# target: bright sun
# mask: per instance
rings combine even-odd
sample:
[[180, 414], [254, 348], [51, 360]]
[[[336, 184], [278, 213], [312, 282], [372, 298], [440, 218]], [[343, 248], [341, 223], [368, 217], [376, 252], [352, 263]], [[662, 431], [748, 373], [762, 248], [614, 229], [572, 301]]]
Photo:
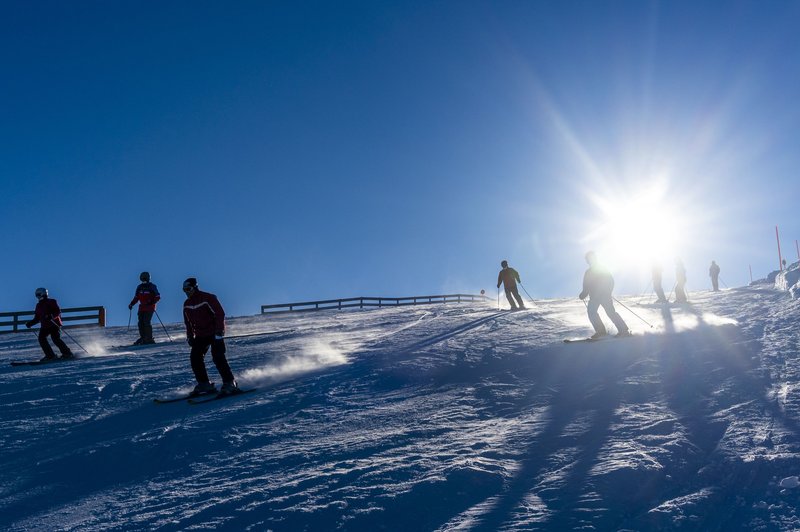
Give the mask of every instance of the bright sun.
[[672, 212], [667, 206], [666, 188], [662, 185], [655, 185], [631, 195], [611, 201], [607, 199], [594, 199], [602, 215], [597, 227], [589, 239], [597, 244], [597, 250], [610, 266], [643, 270], [649, 269], [656, 262], [665, 266], [673, 262], [680, 253], [682, 247], [680, 239], [685, 214]]

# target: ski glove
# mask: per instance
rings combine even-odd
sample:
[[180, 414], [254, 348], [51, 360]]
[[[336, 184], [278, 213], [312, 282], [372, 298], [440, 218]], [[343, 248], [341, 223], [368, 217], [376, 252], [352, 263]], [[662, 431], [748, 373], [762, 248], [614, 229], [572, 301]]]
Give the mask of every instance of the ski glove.
[[190, 347], [194, 347], [193, 342], [194, 344], [194, 338], [187, 338], [187, 342]]
[[29, 321], [25, 323], [27, 328], [31, 328], [34, 324], [34, 322], [33, 321]]
[[133, 304], [129, 304], [128, 306], [129, 310], [133, 310], [132, 309], [134, 305]]

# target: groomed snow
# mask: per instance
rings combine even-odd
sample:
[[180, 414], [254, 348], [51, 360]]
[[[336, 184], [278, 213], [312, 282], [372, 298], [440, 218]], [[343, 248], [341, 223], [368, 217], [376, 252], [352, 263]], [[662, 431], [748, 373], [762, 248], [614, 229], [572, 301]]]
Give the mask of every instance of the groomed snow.
[[544, 300], [525, 313], [499, 312], [490, 305], [456, 304], [229, 319], [228, 339], [229, 360], [243, 388], [258, 387], [257, 393], [202, 405], [152, 403], [152, 399], [187, 392], [193, 384], [181, 326], [168, 326], [176, 342], [117, 353], [108, 346], [129, 343], [137, 336], [123, 327], [69, 331], [92, 355], [77, 361], [36, 367], [11, 367], [7, 361], [38, 359], [41, 355], [33, 333], [0, 336], [0, 450], [0, 530], [570, 530], [798, 530], [800, 402], [798, 304], [788, 293], [763, 286], [691, 294], [692, 304], [662, 308], [627, 297], [620, 300], [655, 327], [650, 328], [624, 308], [618, 308], [637, 336], [569, 346], [561, 340], [590, 334], [584, 306], [579, 300]]

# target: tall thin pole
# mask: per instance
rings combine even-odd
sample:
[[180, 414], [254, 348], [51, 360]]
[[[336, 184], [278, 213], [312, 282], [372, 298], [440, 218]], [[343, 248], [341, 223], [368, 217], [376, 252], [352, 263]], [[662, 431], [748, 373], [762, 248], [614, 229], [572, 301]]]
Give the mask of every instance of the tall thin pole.
[[631, 309], [616, 298], [612, 298], [620, 305], [627, 310], [636, 317], [652, 328], [654, 328], [654, 326], [646, 320], [633, 311]]
[[798, 240], [795, 241], [798, 258], [799, 261], [800, 259], [800, 245], [798, 245]]
[[779, 271], [783, 271], [783, 264], [780, 246], [780, 243], [778, 233], [778, 227], [776, 224], [776, 237], [778, 250], [779, 258]]
[[154, 312], [166, 334], [169, 339], [170, 343], [171, 342], [173, 341], [166, 328], [163, 323], [163, 322], [157, 312], [157, 311], [154, 310]]
[[58, 328], [60, 332], [62, 332], [68, 337], [83, 350], [86, 354], [91, 356], [91, 355], [81, 344], [77, 342], [73, 336], [69, 334], [65, 329], [52, 319], [50, 319], [51, 323], [52, 323]]
[[750, 281], [751, 285], [753, 282], [752, 271], [752, 267], [753, 266], [749, 265], [750, 277]]

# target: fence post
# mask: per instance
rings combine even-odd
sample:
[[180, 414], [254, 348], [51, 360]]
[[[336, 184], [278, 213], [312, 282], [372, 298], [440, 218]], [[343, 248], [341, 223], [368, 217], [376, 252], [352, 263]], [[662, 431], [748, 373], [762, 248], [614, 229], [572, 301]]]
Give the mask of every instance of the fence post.
[[105, 327], [106, 325], [106, 312], [105, 308], [101, 306], [99, 309], [98, 322], [99, 326], [101, 327]]

